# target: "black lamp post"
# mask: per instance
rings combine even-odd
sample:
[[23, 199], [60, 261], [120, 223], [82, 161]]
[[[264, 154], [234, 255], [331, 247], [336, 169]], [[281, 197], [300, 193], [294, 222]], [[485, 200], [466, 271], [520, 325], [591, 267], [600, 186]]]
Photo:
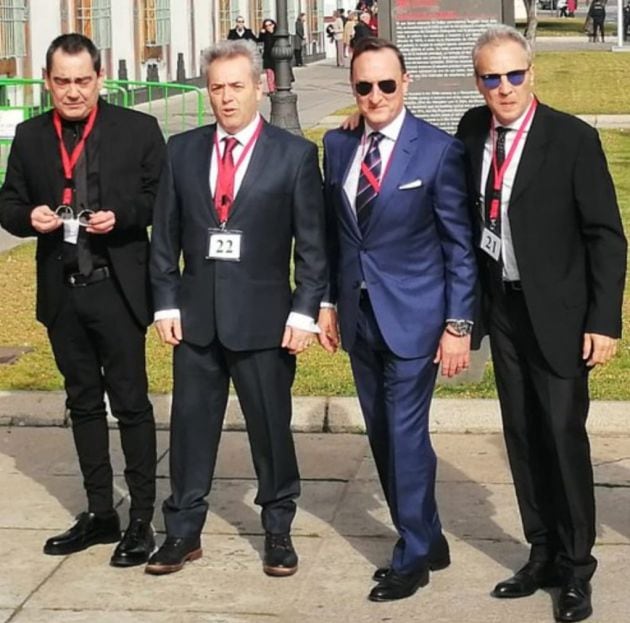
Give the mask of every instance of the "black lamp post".
[[272, 50], [272, 56], [274, 60], [276, 87], [275, 93], [271, 95], [271, 123], [295, 134], [302, 135], [297, 110], [297, 95], [291, 92], [291, 60], [293, 56], [293, 51], [288, 30], [288, 17], [287, 0], [276, 0], [276, 8], [277, 24], [274, 36], [275, 40]]

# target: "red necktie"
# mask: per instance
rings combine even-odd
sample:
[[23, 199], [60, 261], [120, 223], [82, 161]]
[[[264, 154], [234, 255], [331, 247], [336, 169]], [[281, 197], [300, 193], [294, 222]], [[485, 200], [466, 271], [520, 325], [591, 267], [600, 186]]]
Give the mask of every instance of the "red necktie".
[[223, 223], [227, 221], [230, 209], [234, 199], [235, 173], [235, 165], [233, 156], [233, 152], [239, 142], [235, 137], [227, 137], [222, 140], [225, 142], [224, 150], [217, 180], [216, 197], [215, 202], [220, 222]]

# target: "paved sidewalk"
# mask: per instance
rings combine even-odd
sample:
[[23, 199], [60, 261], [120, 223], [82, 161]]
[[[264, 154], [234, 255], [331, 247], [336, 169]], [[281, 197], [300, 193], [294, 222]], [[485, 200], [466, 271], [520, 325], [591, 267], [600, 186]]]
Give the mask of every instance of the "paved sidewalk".
[[[374, 566], [386, 563], [395, 539], [364, 435], [296, 434], [296, 440], [303, 480], [303, 491], [294, 528], [294, 542], [300, 556], [300, 570], [293, 578], [268, 578], [262, 574], [260, 558], [264, 541], [253, 499], [256, 487], [245, 433], [224, 433], [203, 541], [204, 557], [168, 578], [147, 576], [140, 567], [124, 570], [108, 567], [112, 546], [98, 546], [68, 557], [51, 557], [41, 554], [44, 539], [65, 529], [84, 505], [80, 477], [68, 429], [7, 427], [0, 430], [0, 478], [4, 503], [0, 509], [0, 554], [6, 565], [0, 577], [0, 621], [15, 623], [253, 623], [273, 621], [280, 623], [365, 622], [502, 623], [511, 620], [527, 623], [551, 622], [554, 592], [541, 591], [528, 599], [501, 601], [490, 598], [489, 590], [524, 561], [528, 553], [521, 541], [521, 530], [500, 434], [435, 434], [434, 441], [439, 458], [438, 494], [444, 528], [451, 544], [453, 563], [449, 569], [431, 575], [431, 583], [414, 597], [391, 604], [373, 604], [366, 599]], [[617, 623], [627, 622], [627, 567], [630, 554], [630, 494], [630, 438], [595, 435], [592, 440], [598, 503], [598, 539], [595, 554], [601, 563], [594, 581], [595, 622]], [[118, 507], [124, 519], [128, 508], [117, 434], [112, 436]], [[168, 495], [167, 432], [159, 432], [158, 500]], [[154, 524], [162, 532], [162, 517], [158, 511]]]

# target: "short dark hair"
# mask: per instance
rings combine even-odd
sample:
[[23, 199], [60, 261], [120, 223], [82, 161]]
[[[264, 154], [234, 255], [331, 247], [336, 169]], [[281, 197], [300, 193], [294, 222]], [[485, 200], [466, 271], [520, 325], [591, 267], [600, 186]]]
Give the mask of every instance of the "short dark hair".
[[46, 53], [46, 71], [48, 75], [52, 69], [53, 57], [54, 53], [58, 50], [70, 55], [75, 55], [80, 53], [86, 51], [90, 54], [95, 72], [99, 74], [101, 70], [101, 57], [100, 52], [90, 38], [78, 33], [63, 34], [55, 38], [51, 43]]
[[376, 37], [363, 37], [354, 46], [350, 66], [350, 74], [352, 74], [354, 63], [358, 57], [367, 52], [378, 51], [388, 49], [395, 53], [399, 61], [403, 75], [407, 72], [404, 57], [399, 48], [391, 42], [385, 39]]

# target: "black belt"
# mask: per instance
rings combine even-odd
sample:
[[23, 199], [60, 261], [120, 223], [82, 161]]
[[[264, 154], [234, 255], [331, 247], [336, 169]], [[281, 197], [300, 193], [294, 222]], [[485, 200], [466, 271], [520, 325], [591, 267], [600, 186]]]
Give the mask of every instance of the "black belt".
[[503, 287], [506, 292], [515, 292], [522, 293], [523, 289], [522, 286], [521, 281], [503, 281]]
[[72, 273], [65, 276], [66, 283], [71, 287], [84, 287], [104, 280], [110, 278], [110, 271], [108, 267], [95, 268], [90, 275], [86, 276], [80, 273]]

